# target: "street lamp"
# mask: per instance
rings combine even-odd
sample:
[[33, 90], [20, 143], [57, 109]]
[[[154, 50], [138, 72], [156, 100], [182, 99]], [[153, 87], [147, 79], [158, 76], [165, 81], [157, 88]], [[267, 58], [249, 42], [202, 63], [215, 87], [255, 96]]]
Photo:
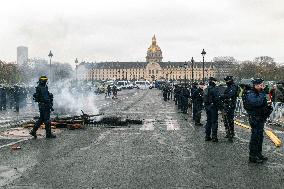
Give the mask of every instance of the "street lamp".
[[78, 62], [78, 59], [76, 57], [75, 61], [76, 69], [75, 67], [76, 75], [76, 84], [78, 79], [77, 78], [77, 72], [78, 64], [77, 66]]
[[91, 74], [93, 75], [91, 75], [92, 79], [92, 87], [94, 84], [94, 63], [92, 61], [92, 70], [91, 68], [92, 72]]
[[205, 50], [203, 49], [201, 53], [203, 57], [203, 68], [202, 66], [203, 70], [203, 82], [205, 82], [204, 71], [204, 58], [206, 54]]
[[184, 76], [184, 83], [186, 83], [186, 73], [187, 65], [188, 65], [186, 61], [184, 64], [185, 75]]
[[194, 75], [192, 74], [194, 74], [193, 70], [194, 64], [194, 60], [192, 56], [191, 63], [191, 77], [192, 83], [191, 81], [192, 85], [194, 80]]
[[51, 53], [51, 49], [48, 55], [48, 56], [50, 59], [50, 67], [49, 72], [50, 82], [52, 80], [51, 77], [51, 59], [53, 56], [52, 51]]

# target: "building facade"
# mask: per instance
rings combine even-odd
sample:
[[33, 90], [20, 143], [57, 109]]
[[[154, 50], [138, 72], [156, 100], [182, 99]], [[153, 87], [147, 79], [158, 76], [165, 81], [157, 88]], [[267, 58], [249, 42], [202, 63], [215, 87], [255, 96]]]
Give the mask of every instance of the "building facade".
[[[98, 63], [82, 62], [78, 67], [78, 79], [83, 80], [91, 81], [92, 80], [147, 80], [151, 81], [158, 80], [191, 80], [198, 81], [202, 80], [203, 74], [203, 62], [194, 62], [193, 66], [190, 62], [162, 62], [163, 57], [162, 52], [160, 48], [157, 44], [156, 37], [154, 36], [151, 44], [147, 51], [146, 62], [104, 62]], [[205, 62], [205, 67], [204, 71], [205, 79], [215, 75], [215, 69], [212, 62]]]

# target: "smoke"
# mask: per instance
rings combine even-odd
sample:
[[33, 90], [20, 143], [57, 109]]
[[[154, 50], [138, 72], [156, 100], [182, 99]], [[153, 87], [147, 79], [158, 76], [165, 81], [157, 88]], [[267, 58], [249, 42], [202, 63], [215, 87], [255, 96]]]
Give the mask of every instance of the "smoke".
[[82, 114], [81, 110], [88, 114], [98, 114], [99, 112], [96, 103], [98, 99], [92, 87], [86, 84], [82, 85], [80, 82], [76, 87], [76, 82], [72, 81], [73, 80], [68, 80], [68, 81], [57, 83], [53, 83], [51, 88], [50, 89], [54, 96], [54, 106], [55, 112], [56, 114], [71, 115], [78, 115]]

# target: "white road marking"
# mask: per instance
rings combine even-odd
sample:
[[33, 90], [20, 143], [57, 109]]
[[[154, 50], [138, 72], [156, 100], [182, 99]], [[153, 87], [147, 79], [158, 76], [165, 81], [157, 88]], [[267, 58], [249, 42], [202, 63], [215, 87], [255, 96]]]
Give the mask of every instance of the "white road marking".
[[165, 120], [167, 127], [167, 129], [168, 131], [173, 130], [180, 130], [180, 127], [177, 121], [178, 120]]
[[143, 124], [143, 126], [139, 129], [142, 130], [152, 130], [150, 131], [154, 130], [154, 123], [153, 125], [154, 121], [153, 123], [154, 119], [146, 119]]
[[0, 146], [0, 149], [5, 147], [13, 145], [21, 142], [24, 141], [28, 140], [28, 138], [24, 138], [26, 139], [22, 139], [15, 142], [13, 142]]

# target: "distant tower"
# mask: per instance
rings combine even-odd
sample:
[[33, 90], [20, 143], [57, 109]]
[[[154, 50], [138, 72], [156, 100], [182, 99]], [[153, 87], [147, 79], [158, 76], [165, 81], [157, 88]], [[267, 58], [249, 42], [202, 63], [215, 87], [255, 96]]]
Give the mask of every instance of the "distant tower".
[[27, 63], [28, 61], [28, 48], [24, 46], [20, 46], [18, 47], [17, 48], [17, 64], [19, 65], [23, 65]]
[[155, 34], [152, 39], [152, 43], [150, 47], [148, 49], [146, 59], [147, 62], [158, 62], [156, 63], [162, 62], [163, 57], [162, 56], [162, 52], [160, 48], [157, 44]]

